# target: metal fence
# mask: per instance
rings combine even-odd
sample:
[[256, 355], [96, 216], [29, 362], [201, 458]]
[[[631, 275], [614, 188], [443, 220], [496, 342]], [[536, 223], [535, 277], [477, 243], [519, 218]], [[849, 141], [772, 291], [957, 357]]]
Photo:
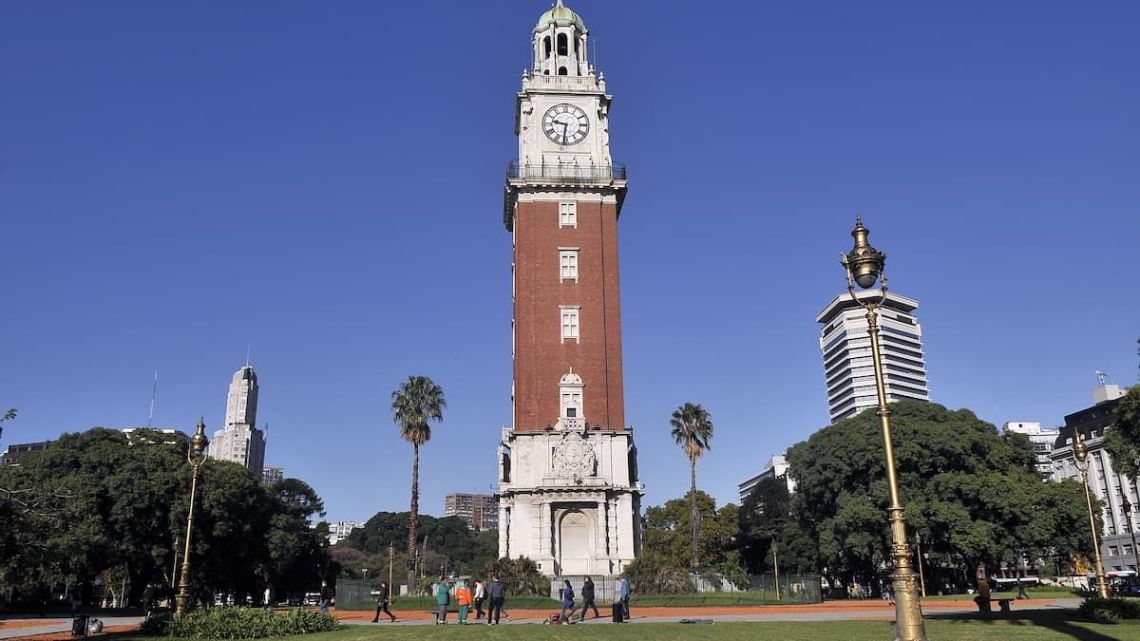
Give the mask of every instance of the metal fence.
[[[665, 593], [649, 595], [639, 591], [637, 586], [632, 586], [635, 598], [651, 598], [667, 606], [669, 600], [676, 598], [690, 604], [695, 598], [702, 599], [710, 605], [727, 605], [751, 603], [819, 603], [822, 599], [820, 575], [780, 574], [778, 582], [772, 574], [750, 575], [746, 579], [738, 578], [736, 582], [726, 576], [711, 574], [691, 575], [689, 589], [675, 594]], [[613, 602], [618, 592], [617, 578], [594, 576], [596, 602], [601, 604]], [[569, 580], [576, 595], [580, 595], [585, 576], [561, 576], [551, 580], [551, 598], [559, 599], [563, 580]]]
[[371, 607], [375, 605], [375, 598], [371, 595], [372, 583], [357, 579], [342, 579], [337, 580], [335, 598], [338, 607], [348, 609], [359, 609], [365, 606]]

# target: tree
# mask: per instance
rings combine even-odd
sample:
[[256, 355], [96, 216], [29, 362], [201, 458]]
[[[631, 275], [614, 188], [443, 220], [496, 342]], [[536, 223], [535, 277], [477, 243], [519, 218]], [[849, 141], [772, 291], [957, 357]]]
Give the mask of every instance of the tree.
[[686, 403], [673, 412], [670, 422], [672, 428], [671, 435], [684, 452], [690, 463], [691, 486], [690, 491], [690, 518], [692, 554], [689, 565], [694, 569], [699, 565], [698, 551], [699, 545], [700, 521], [696, 500], [696, 463], [710, 447], [713, 427], [709, 413], [699, 404]]
[[408, 540], [408, 556], [412, 560], [407, 573], [409, 589], [414, 591], [415, 581], [414, 561], [417, 557], [417, 527], [419, 488], [418, 484], [419, 468], [419, 448], [431, 438], [430, 421], [442, 421], [442, 411], [446, 406], [443, 390], [429, 378], [424, 376], [410, 376], [392, 395], [392, 409], [394, 422], [398, 425], [402, 438], [413, 445], [413, 454], [412, 480]]
[[[428, 515], [419, 515], [417, 521], [417, 534], [426, 544], [428, 558], [424, 559], [424, 567], [433, 573], [444, 565], [449, 571], [468, 574], [477, 572], [496, 559], [498, 551], [498, 534], [496, 530], [475, 531], [470, 529], [463, 520], [457, 517], [438, 518]], [[334, 548], [334, 555], [342, 548], [352, 548], [369, 556], [366, 565], [359, 565], [360, 557], [340, 555], [352, 561], [342, 564], [346, 575], [355, 577], [361, 568], [368, 567], [370, 577], [380, 572], [387, 576], [389, 546], [397, 547], [408, 539], [409, 513], [378, 512], [360, 528], [354, 529], [346, 539]], [[395, 552], [397, 568], [411, 557], [398, 548]]]
[[1115, 469], [1135, 480], [1140, 472], [1140, 385], [1131, 387], [1117, 403], [1115, 411], [1114, 425], [1105, 432], [1106, 448], [1112, 457]]
[[[891, 405], [899, 488], [906, 503], [907, 526], [921, 534], [924, 550], [942, 566], [964, 570], [983, 563], [990, 567], [1018, 567], [1021, 558], [1044, 559], [1087, 552], [1087, 525], [1081, 485], [1074, 482], [1042, 483], [1034, 468], [1035, 456], [1024, 439], [1002, 439], [995, 427], [966, 410], [951, 411], [937, 404], [904, 401]], [[864, 412], [820, 430], [788, 451], [790, 473], [797, 483], [791, 504], [796, 524], [818, 551], [819, 568], [841, 584], [849, 578], [873, 582], [890, 559], [886, 509], [889, 502], [879, 421], [874, 412]], [[966, 583], [965, 575], [949, 582]]]
[[3, 430], [3, 424], [15, 418], [17, 414], [17, 410], [13, 408], [7, 410], [0, 418], [0, 436], [2, 436]]
[[[19, 466], [0, 466], [0, 559], [0, 592], [27, 601], [48, 590], [67, 591], [90, 603], [97, 579], [119, 601], [136, 602], [148, 583], [175, 583], [170, 574], [185, 536], [191, 473], [186, 461], [187, 437], [139, 429], [128, 436], [117, 430], [95, 428], [79, 434], [66, 434], [42, 451], [26, 455]], [[306, 484], [291, 478], [280, 483], [276, 494], [265, 488], [242, 465], [209, 459], [202, 469], [191, 559], [195, 590], [259, 596], [267, 583], [289, 585], [302, 594], [319, 583], [318, 568], [327, 566], [328, 553], [319, 528], [311, 528], [309, 520], [322, 510], [320, 498]]]
[[713, 498], [705, 492], [698, 491], [683, 498], [671, 499], [661, 506], [653, 506], [646, 509], [643, 524], [642, 552], [638, 559], [625, 568], [630, 580], [639, 593], [671, 593], [692, 591], [692, 569], [691, 564], [692, 536], [690, 503], [695, 499], [698, 510], [698, 517], [704, 525], [699, 544], [699, 553], [704, 562], [704, 568], [715, 574], [742, 574], [737, 566], [739, 561], [739, 508], [730, 502], [718, 510]]
[[739, 522], [743, 563], [748, 571], [757, 574], [765, 572], [772, 564], [772, 551], [778, 547], [779, 540], [787, 527], [790, 519], [790, 497], [785, 479], [770, 477], [762, 480], [756, 486], [743, 500], [739, 513]]

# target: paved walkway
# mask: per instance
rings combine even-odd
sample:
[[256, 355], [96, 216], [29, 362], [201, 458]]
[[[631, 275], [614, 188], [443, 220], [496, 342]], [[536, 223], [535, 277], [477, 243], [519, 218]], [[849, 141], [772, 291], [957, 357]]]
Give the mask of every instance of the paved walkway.
[[[783, 621], [894, 620], [894, 607], [882, 601], [862, 601], [831, 601], [819, 604], [722, 607], [656, 607], [632, 608], [631, 623], [652, 622], [676, 622], [682, 619], [710, 619], [716, 621]], [[394, 625], [421, 625], [434, 623], [434, 614], [424, 611], [397, 611], [398, 622], [371, 624], [372, 613], [349, 611], [335, 613], [344, 624], [387, 626]], [[976, 605], [971, 600], [928, 600], [923, 603], [923, 612], [928, 615], [955, 614], [965, 615], [976, 611]], [[1065, 598], [1061, 599], [1032, 599], [1013, 602], [1013, 611], [1073, 609], [1079, 605], [1081, 599]], [[538, 624], [559, 610], [553, 607], [545, 610], [508, 610], [511, 616], [500, 620], [502, 624]], [[585, 624], [611, 623], [608, 607], [598, 619], [586, 619]], [[454, 612], [448, 614], [448, 624], [455, 624], [458, 619]], [[469, 618], [469, 623], [485, 623], [475, 621], [473, 612]]]
[[[728, 622], [879, 620], [893, 621], [895, 609], [884, 601], [833, 601], [809, 605], [778, 605], [731, 607], [655, 607], [633, 608], [630, 623], [676, 622], [682, 619], [705, 619]], [[14, 617], [0, 620], [0, 639], [23, 639], [27, 641], [64, 641], [69, 638], [71, 618]], [[399, 620], [395, 623], [371, 624], [371, 612], [333, 611], [344, 624], [384, 627], [390, 626], [429, 625], [435, 621], [433, 615], [425, 611], [394, 611]], [[966, 614], [977, 611], [974, 602], [967, 600], [927, 600], [922, 604], [925, 615]], [[1013, 602], [1013, 612], [1067, 609], [1077, 608], [1081, 599], [1063, 598], [1059, 599], [1032, 599]], [[500, 620], [503, 625], [538, 624], [557, 611], [554, 607], [543, 610], [509, 610], [510, 616]], [[132, 630], [142, 621], [142, 616], [124, 617], [97, 617], [103, 620], [105, 633]], [[607, 608], [599, 618], [585, 620], [584, 625], [610, 624]], [[457, 616], [451, 612], [448, 617], [449, 625], [457, 622]], [[475, 621], [473, 612], [468, 622], [483, 624]]]

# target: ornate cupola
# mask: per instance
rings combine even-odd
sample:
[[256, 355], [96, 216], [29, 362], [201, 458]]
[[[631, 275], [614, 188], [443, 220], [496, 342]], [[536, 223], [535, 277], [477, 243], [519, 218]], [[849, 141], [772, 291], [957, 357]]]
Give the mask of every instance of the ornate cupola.
[[540, 16], [533, 33], [533, 45], [534, 55], [533, 72], [538, 75], [586, 76], [594, 74], [588, 63], [587, 46], [588, 31], [579, 15], [569, 8], [563, 5], [562, 0], [557, 0], [557, 4]]

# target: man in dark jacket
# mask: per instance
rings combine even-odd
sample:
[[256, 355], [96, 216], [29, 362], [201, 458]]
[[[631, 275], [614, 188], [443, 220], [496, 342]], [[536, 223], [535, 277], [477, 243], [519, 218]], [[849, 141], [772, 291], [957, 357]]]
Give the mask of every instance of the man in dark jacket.
[[595, 585], [591, 578], [587, 576], [583, 584], [581, 592], [582, 600], [582, 609], [579, 617], [579, 621], [584, 620], [587, 609], [592, 609], [594, 614], [593, 618], [598, 618], [600, 615], [595, 603]]
[[334, 591], [332, 587], [328, 585], [327, 581], [322, 581], [319, 597], [319, 609], [322, 614], [329, 615], [329, 608], [333, 601], [334, 597]]
[[390, 597], [388, 583], [382, 582], [378, 589], [376, 612], [372, 621], [374, 623], [378, 623], [380, 614], [383, 612], [389, 616], [392, 623], [398, 619], [389, 611], [389, 605]]
[[504, 605], [506, 586], [499, 580], [497, 576], [493, 576], [488, 592], [490, 600], [490, 608], [488, 611], [488, 625], [498, 625], [501, 613]]

